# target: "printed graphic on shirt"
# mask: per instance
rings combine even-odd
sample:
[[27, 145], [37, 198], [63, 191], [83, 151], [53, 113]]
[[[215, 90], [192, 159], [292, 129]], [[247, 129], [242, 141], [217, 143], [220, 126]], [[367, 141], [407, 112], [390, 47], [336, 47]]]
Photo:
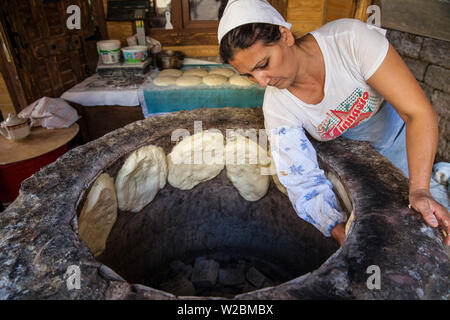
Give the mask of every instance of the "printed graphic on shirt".
[[336, 138], [342, 134], [347, 130], [356, 127], [361, 121], [365, 120], [371, 116], [380, 99], [379, 95], [371, 95], [368, 91], [358, 88], [353, 91], [351, 95], [347, 98], [335, 109], [330, 110], [327, 112], [325, 120], [321, 122], [317, 128], [317, 131], [323, 141], [331, 140]]

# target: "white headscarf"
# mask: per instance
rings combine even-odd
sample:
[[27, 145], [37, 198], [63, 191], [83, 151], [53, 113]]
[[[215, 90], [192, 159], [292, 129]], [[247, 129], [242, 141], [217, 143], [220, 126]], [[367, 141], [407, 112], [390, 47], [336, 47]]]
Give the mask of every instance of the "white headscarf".
[[219, 44], [224, 35], [233, 29], [242, 25], [252, 23], [265, 23], [283, 26], [289, 29], [291, 28], [291, 24], [285, 21], [281, 14], [265, 0], [229, 0], [219, 24], [218, 31], [218, 38]]

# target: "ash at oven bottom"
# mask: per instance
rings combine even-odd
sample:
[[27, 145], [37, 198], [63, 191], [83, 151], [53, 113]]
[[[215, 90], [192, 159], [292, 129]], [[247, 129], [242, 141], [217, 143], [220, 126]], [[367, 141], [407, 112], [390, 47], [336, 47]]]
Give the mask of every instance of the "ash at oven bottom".
[[270, 263], [257, 258], [241, 257], [231, 257], [226, 254], [215, 254], [211, 255], [202, 255], [198, 256], [194, 259], [182, 260], [178, 259], [170, 261], [168, 264], [160, 268], [161, 271], [152, 275], [151, 279], [142, 279], [142, 282], [149, 284], [154, 288], [168, 292], [178, 296], [202, 296], [232, 298], [239, 294], [264, 288], [278, 285], [295, 277], [281, 268]]

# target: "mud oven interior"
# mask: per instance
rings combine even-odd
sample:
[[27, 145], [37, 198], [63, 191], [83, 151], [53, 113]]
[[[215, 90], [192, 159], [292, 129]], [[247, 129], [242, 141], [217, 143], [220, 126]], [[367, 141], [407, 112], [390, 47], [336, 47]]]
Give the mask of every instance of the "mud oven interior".
[[[327, 143], [315, 143], [320, 166], [334, 185], [340, 207], [348, 216], [353, 210], [355, 219], [349, 225], [347, 238], [341, 249], [334, 239], [325, 237], [311, 225], [298, 217], [287, 196], [269, 174], [267, 182], [248, 180], [255, 185], [251, 191], [242, 186], [242, 176], [251, 176], [254, 172], [234, 168], [239, 180], [229, 176], [227, 166], [217, 169], [212, 179], [200, 178], [201, 182], [190, 188], [186, 183], [187, 178], [171, 177], [171, 170], [180, 170], [178, 177], [189, 171], [182, 166], [171, 166], [169, 157], [180, 143], [173, 141], [173, 132], [180, 128], [194, 134], [194, 121], [202, 121], [203, 130], [216, 129], [225, 135], [227, 129], [263, 129], [263, 117], [260, 108], [223, 108], [186, 111], [150, 118], [128, 125], [71, 151], [24, 182], [18, 199], [5, 211], [2, 237], [21, 239], [13, 246], [1, 245], [5, 253], [3, 275], [17, 285], [0, 289], [4, 298], [182, 299], [187, 297], [244, 299], [377, 298], [411, 298], [448, 297], [449, 250], [443, 246], [440, 232], [427, 227], [420, 217], [407, 208], [408, 183], [398, 170], [366, 144], [358, 142], [351, 144], [344, 140]], [[141, 190], [147, 200], [132, 209], [133, 195], [119, 195], [118, 180], [131, 176], [140, 169], [146, 169], [159, 179], [149, 194]], [[131, 155], [152, 145], [167, 158], [167, 178], [141, 163], [126, 164]], [[383, 290], [373, 291], [367, 289], [367, 268], [376, 264], [384, 271]], [[67, 290], [66, 281], [68, 266], [81, 266], [82, 280], [81, 290]], [[96, 197], [117, 199], [117, 207], [88, 204], [91, 192]], [[82, 218], [89, 206], [98, 206], [89, 219]], [[107, 177], [109, 187], [98, 189], [100, 177]], [[140, 183], [131, 184], [126, 188], [138, 191]], [[116, 214], [100, 217], [105, 210]], [[103, 236], [99, 238], [98, 231], [103, 228]], [[412, 227], [420, 232], [409, 232]], [[418, 244], [411, 249], [411, 242]]]
[[[168, 292], [177, 296], [206, 296], [231, 298], [243, 293], [278, 285], [312, 271], [317, 268], [338, 249], [338, 244], [331, 238], [326, 238], [311, 225], [297, 216], [287, 195], [270, 166], [271, 160], [267, 150], [266, 137], [259, 123], [255, 129], [249, 121], [243, 126], [236, 127], [229, 123], [221, 123], [213, 129], [199, 130], [197, 121], [194, 125], [194, 131], [183, 128], [187, 136], [178, 139], [177, 128], [169, 135], [162, 136], [111, 163], [102, 174], [115, 182], [115, 186], [105, 190], [116, 195], [107, 195], [108, 200], [116, 198], [119, 206], [110, 213], [118, 218], [108, 218], [104, 208], [109, 205], [87, 203], [86, 196], [106, 191], [91, 190], [98, 186], [99, 177], [86, 192], [78, 208], [78, 231], [98, 260], [111, 268], [130, 283], [137, 283]], [[339, 185], [336, 194], [341, 194], [345, 201], [339, 200], [340, 208], [349, 215], [351, 210], [350, 199], [334, 173], [328, 172], [330, 179]], [[224, 155], [207, 164], [207, 152]], [[184, 149], [177, 153], [182, 163], [176, 164], [176, 147]], [[152, 193], [144, 189], [154, 187], [154, 180], [160, 180]], [[110, 223], [111, 233], [103, 231], [105, 223]], [[199, 152], [198, 165], [194, 164], [195, 152]], [[83, 212], [87, 206], [96, 207], [90, 212]], [[104, 248], [99, 242], [100, 237], [106, 240]], [[86, 215], [99, 215], [98, 220]], [[143, 171], [147, 169], [148, 175], [143, 177]], [[101, 196], [92, 201], [102, 201]], [[220, 164], [211, 170], [216, 162]], [[163, 159], [158, 166], [158, 158]]]

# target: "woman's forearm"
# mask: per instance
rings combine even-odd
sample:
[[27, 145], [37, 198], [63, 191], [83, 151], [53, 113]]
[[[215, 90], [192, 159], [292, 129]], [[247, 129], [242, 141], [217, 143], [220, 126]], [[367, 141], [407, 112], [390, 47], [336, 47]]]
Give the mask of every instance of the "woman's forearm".
[[410, 193], [420, 189], [429, 190], [430, 177], [435, 157], [437, 147], [438, 137], [437, 117], [433, 110], [427, 109], [429, 110], [422, 115], [413, 117], [406, 119], [406, 138], [409, 174], [409, 183]]

